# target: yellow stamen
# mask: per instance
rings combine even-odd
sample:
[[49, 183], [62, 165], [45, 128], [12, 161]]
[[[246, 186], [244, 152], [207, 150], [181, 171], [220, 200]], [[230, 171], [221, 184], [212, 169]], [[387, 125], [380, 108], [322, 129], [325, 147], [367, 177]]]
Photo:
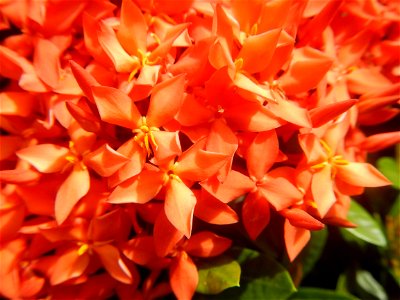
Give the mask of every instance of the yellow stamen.
[[79, 256], [83, 255], [85, 253], [89, 250], [89, 245], [85, 243], [86, 244], [82, 244], [78, 250], [77, 252]]
[[159, 16], [170, 23], [175, 25], [177, 24], [176, 21], [171, 18], [171, 17], [164, 13], [160, 13], [162, 14], [159, 14]]
[[140, 66], [136, 66], [132, 71], [129, 76], [128, 78], [128, 82], [131, 82], [140, 69]]
[[152, 152], [150, 147], [148, 134], [145, 134], [144, 137], [144, 142], [145, 148], [147, 152], [147, 156], [149, 157], [150, 156]]
[[335, 166], [346, 165], [350, 164], [348, 160], [344, 159], [342, 155], [337, 155], [333, 156], [333, 152], [332, 150], [326, 142], [322, 140], [320, 140], [321, 145], [324, 149], [328, 156], [325, 161], [311, 166], [311, 169], [317, 170], [322, 168], [328, 165], [332, 165], [332, 178], [334, 178], [336, 174], [336, 170]]
[[334, 164], [339, 165], [348, 165], [349, 163], [349, 161], [345, 159], [343, 159], [342, 155], [337, 155], [332, 158]]
[[325, 167], [327, 164], [328, 166], [328, 162], [324, 161], [324, 162], [317, 164], [316, 164], [310, 167], [313, 169], [321, 169]]
[[[149, 134], [150, 138], [150, 141], [153, 146], [157, 149], [158, 147], [158, 145], [155, 140], [154, 134], [151, 132], [155, 130], [152, 127], [151, 130]], [[160, 129], [156, 128], [157, 130], [155, 131], [160, 131], [158, 130]]]
[[244, 61], [243, 62], [243, 58], [237, 58], [239, 59], [235, 59], [234, 63], [236, 70], [236, 71], [240, 71], [242, 69]]
[[170, 180], [174, 179], [181, 183], [182, 183], [182, 181], [178, 175], [174, 174], [169, 174], [169, 176]]
[[250, 30], [250, 35], [256, 35], [258, 31], [258, 24], [256, 23], [254, 24], [253, 25]]
[[322, 146], [325, 150], [329, 157], [332, 155], [332, 151], [328, 144], [325, 141], [321, 140], [320, 141], [320, 142]]
[[311, 200], [305, 200], [305, 204], [314, 208], [317, 208], [317, 205], [315, 201]]
[[65, 158], [67, 161], [73, 164], [76, 163], [77, 160], [75, 156], [71, 155], [67, 155]]
[[162, 44], [161, 43], [161, 40], [160, 39], [155, 33], [151, 33], [150, 36], [155, 40], [158, 45]]
[[146, 149], [147, 154], [148, 158], [152, 153], [152, 149], [153, 150], [158, 148], [158, 144], [156, 142], [153, 132], [155, 131], [159, 131], [159, 128], [155, 127], [149, 127], [147, 124], [146, 117], [142, 115], [142, 125], [138, 128], [132, 130], [133, 133], [137, 133], [134, 139], [141, 147]]
[[356, 66], [351, 66], [347, 68], [346, 71], [347, 74], [352, 73], [354, 71], [358, 69], [358, 67]]

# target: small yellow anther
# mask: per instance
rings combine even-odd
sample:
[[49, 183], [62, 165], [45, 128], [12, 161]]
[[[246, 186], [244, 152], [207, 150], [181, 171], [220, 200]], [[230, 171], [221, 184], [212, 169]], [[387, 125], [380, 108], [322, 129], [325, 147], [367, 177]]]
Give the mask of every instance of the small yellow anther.
[[317, 208], [317, 205], [315, 201], [311, 200], [307, 200], [306, 199], [305, 204], [314, 208]]
[[234, 63], [236, 70], [236, 71], [240, 71], [242, 69], [244, 61], [243, 62], [243, 58], [237, 58], [239, 59], [235, 59]]
[[334, 156], [333, 159], [334, 164], [339, 165], [348, 165], [349, 163], [349, 161], [345, 159], [343, 159], [341, 155], [336, 155], [338, 156]]
[[160, 39], [155, 33], [151, 33], [150, 36], [155, 40], [158, 45], [162, 44], [161, 43], [161, 40]]
[[328, 144], [323, 140], [320, 140], [320, 142], [322, 146], [325, 150], [329, 157], [330, 156], [332, 155], [332, 151]]
[[325, 167], [327, 164], [328, 166], [328, 162], [324, 161], [324, 162], [317, 164], [311, 166], [311, 168], [315, 170], [317, 169], [321, 169]]
[[85, 243], [86, 244], [82, 244], [78, 250], [77, 252], [79, 256], [83, 255], [85, 253], [89, 250], [89, 245]]
[[256, 35], [258, 31], [258, 24], [256, 23], [254, 24], [253, 25], [250, 30], [250, 35]]
[[182, 181], [180, 177], [178, 175], [174, 174], [169, 174], [169, 178], [172, 179], [174, 179], [181, 183], [182, 183]]
[[77, 159], [74, 155], [67, 155], [65, 158], [67, 161], [73, 164], [76, 163]]

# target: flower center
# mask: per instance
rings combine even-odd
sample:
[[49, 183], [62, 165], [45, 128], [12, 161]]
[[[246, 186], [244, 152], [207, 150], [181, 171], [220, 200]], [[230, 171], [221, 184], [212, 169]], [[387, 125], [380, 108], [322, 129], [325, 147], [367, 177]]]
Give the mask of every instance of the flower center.
[[[149, 58], [151, 54], [151, 52], [145, 52], [140, 49], [138, 49], [137, 57], [138, 59], [138, 63], [131, 72], [128, 78], [129, 83], [141, 69], [143, 66], [148, 65], [154, 65], [159, 63], [161, 59], [160, 57], [159, 57], [153, 61]], [[154, 34], [150, 35], [155, 39], [158, 44], [162, 43], [161, 42], [158, 36]]]
[[77, 151], [75, 147], [75, 143], [73, 141], [69, 141], [69, 152], [65, 157], [66, 160], [71, 164], [75, 165], [79, 165], [82, 170], [88, 169], [87, 168], [84, 164], [81, 158], [81, 156]]
[[87, 243], [83, 243], [79, 248], [77, 251], [78, 255], [81, 256], [87, 252], [90, 248], [88, 244]]
[[326, 142], [322, 140], [320, 140], [320, 142], [325, 151], [327, 155], [326, 159], [323, 162], [315, 164], [311, 166], [311, 169], [316, 170], [317, 170], [321, 169], [328, 165], [332, 165], [332, 177], [334, 177], [336, 173], [336, 166], [349, 164], [348, 160], [344, 159], [342, 155], [334, 155], [332, 150]]
[[140, 146], [146, 150], [148, 158], [155, 150], [156, 150], [158, 146], [155, 140], [155, 138], [153, 132], [155, 131], [159, 131], [159, 128], [155, 127], [148, 126], [147, 124], [146, 117], [142, 116], [142, 125], [138, 128], [133, 130], [132, 132], [136, 134], [134, 138], [134, 139]]

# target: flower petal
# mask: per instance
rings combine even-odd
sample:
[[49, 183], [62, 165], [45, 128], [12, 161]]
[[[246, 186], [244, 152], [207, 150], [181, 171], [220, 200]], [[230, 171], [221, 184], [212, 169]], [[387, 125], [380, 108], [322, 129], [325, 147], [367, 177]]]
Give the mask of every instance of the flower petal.
[[230, 224], [237, 223], [239, 219], [235, 211], [228, 205], [220, 201], [211, 195], [207, 191], [202, 190], [200, 197], [197, 202], [196, 207], [195, 205], [194, 215], [198, 218], [208, 223], [213, 224]]
[[213, 116], [213, 112], [208, 109], [204, 106], [191, 94], [185, 94], [182, 104], [178, 113], [176, 116], [176, 120], [183, 126], [194, 126], [209, 121]]
[[286, 178], [282, 177], [275, 177], [277, 178], [268, 177], [263, 183], [258, 186], [259, 190], [268, 201], [271, 204], [279, 211], [290, 206], [299, 201], [303, 198], [303, 194]]
[[39, 171], [43, 173], [52, 173], [61, 171], [69, 162], [65, 158], [69, 152], [67, 148], [60, 146], [52, 144], [40, 144], [38, 145], [33, 145], [23, 149], [17, 151], [17, 156], [22, 159], [28, 161], [32, 165]]
[[123, 166], [119, 170], [109, 177], [109, 184], [112, 188], [124, 181], [140, 173], [145, 165], [146, 157], [147, 154], [145, 149], [142, 148], [134, 139], [130, 139], [119, 148], [116, 150], [122, 155], [129, 158], [129, 161]]
[[98, 32], [98, 40], [100, 44], [109, 57], [112, 61], [117, 72], [126, 73], [130, 73], [136, 68], [140, 66], [139, 59], [135, 56], [131, 56], [124, 50], [119, 42], [115, 33], [112, 29], [102, 22], [99, 22], [100, 28]]
[[122, 259], [120, 255], [119, 250], [115, 247], [109, 244], [104, 244], [106, 245], [96, 246], [92, 248], [98, 255], [104, 267], [112, 277], [120, 282], [127, 284], [132, 284], [132, 275], [130, 271]]
[[284, 237], [286, 249], [289, 257], [290, 261], [293, 261], [307, 244], [311, 238], [311, 234], [309, 230], [301, 228], [293, 227], [287, 219], [284, 224]]
[[242, 221], [245, 228], [251, 239], [255, 240], [265, 228], [269, 224], [270, 218], [270, 206], [268, 202], [259, 192], [255, 192], [248, 194], [243, 205], [242, 212]]
[[246, 161], [247, 167], [249, 174], [259, 180], [263, 177], [272, 166], [275, 162], [279, 152], [279, 147], [278, 138], [275, 130], [271, 130], [258, 133], [251, 144], [249, 146], [246, 155]]
[[166, 192], [165, 203], [164, 210], [165, 208], [165, 213], [168, 219], [174, 227], [182, 233], [188, 238], [190, 238], [192, 229], [193, 216], [194, 208], [196, 204], [197, 200], [191, 189], [186, 186], [182, 181], [172, 178], [169, 182]]
[[346, 165], [338, 165], [336, 169], [337, 171], [336, 176], [346, 183], [351, 184], [356, 186], [369, 187], [377, 187], [384, 186], [392, 184], [388, 179], [369, 163], [356, 163], [352, 162]]
[[331, 176], [331, 167], [332, 166], [328, 165], [313, 174], [311, 185], [312, 194], [315, 202], [317, 205], [317, 209], [319, 213], [321, 218], [323, 218], [332, 206], [336, 201], [336, 198], [333, 189], [333, 184]]
[[343, 113], [349, 110], [358, 100], [353, 99], [341, 101], [314, 108], [314, 109], [310, 110], [310, 115], [313, 127], [317, 128], [338, 117]]
[[122, 46], [128, 53], [132, 55], [136, 55], [139, 49], [142, 51], [146, 52], [147, 48], [147, 34], [148, 28], [144, 17], [141, 11], [132, 0], [123, 0], [121, 4], [120, 21], [120, 25], [117, 32], [117, 36]]
[[221, 254], [227, 250], [231, 246], [232, 242], [230, 239], [219, 236], [212, 232], [208, 231], [202, 231], [195, 234], [189, 239], [184, 251], [193, 256], [202, 257], [208, 257], [217, 256]]
[[153, 233], [156, 252], [159, 257], [164, 257], [171, 253], [175, 247], [178, 242], [182, 239], [184, 235], [174, 227], [168, 219], [166, 215], [164, 210], [161, 210], [157, 217], [154, 227], [154, 231]]
[[228, 175], [223, 182], [220, 182], [216, 176], [212, 177], [209, 179], [200, 183], [202, 187], [219, 200], [225, 203], [228, 203], [250, 191], [255, 187], [255, 183], [248, 177], [237, 171], [231, 170]]
[[205, 139], [203, 139], [198, 141], [182, 154], [179, 159], [174, 168], [174, 172], [181, 177], [187, 179], [195, 181], [201, 181], [211, 177], [213, 175], [227, 162], [228, 157], [226, 154], [207, 151], [203, 150], [205, 143]]
[[332, 20], [338, 11], [344, 0], [336, 0], [334, 1], [329, 1], [317, 15], [313, 17], [301, 31], [299, 31], [298, 39], [299, 39], [298, 45], [303, 46], [307, 44], [317, 38], [321, 36], [326, 27], [330, 24]]
[[38, 38], [36, 44], [33, 62], [36, 72], [40, 79], [52, 88], [56, 88], [59, 84], [61, 67], [60, 62], [61, 51], [56, 45], [49, 40], [41, 38]]
[[82, 90], [85, 96], [91, 100], [91, 102], [94, 102], [91, 86], [99, 86], [99, 84], [95, 78], [90, 74], [85, 69], [75, 62], [74, 61], [70, 61], [71, 70], [79, 86]]
[[0, 95], [0, 115], [11, 115], [16, 116], [27, 117], [32, 114], [36, 103], [36, 99], [32, 94], [23, 92], [2, 92]]
[[164, 161], [167, 161], [178, 156], [182, 153], [178, 132], [157, 131], [153, 131], [152, 133], [157, 144], [157, 148], [155, 151], [154, 156], [157, 162], [160, 164]]
[[124, 182], [117, 186], [113, 192], [109, 196], [108, 202], [116, 204], [119, 203], [146, 203], [152, 199], [158, 194], [161, 189], [163, 185], [164, 179], [164, 173], [159, 171], [147, 170], [143, 170], [140, 174]]
[[67, 178], [61, 185], [57, 193], [55, 203], [55, 217], [58, 224], [62, 224], [67, 218], [78, 201], [88, 193], [90, 186], [90, 178], [88, 170], [86, 168], [82, 168], [80, 165], [76, 165]]
[[303, 210], [298, 208], [291, 208], [289, 209], [283, 209], [283, 210], [279, 212], [288, 220], [289, 220], [290, 224], [296, 227], [302, 228], [310, 230], [320, 230], [324, 228], [324, 224], [319, 221]]
[[170, 280], [171, 287], [176, 297], [181, 300], [187, 300], [192, 299], [196, 289], [198, 282], [198, 272], [196, 266], [193, 262], [191, 258], [187, 254], [187, 252], [180, 252], [171, 265], [169, 272]]
[[279, 78], [281, 86], [286, 93], [292, 95], [298, 93], [305, 92], [313, 88], [315, 88], [325, 75], [332, 65], [332, 59], [322, 52], [310, 47], [302, 47], [304, 48], [295, 49], [293, 55], [292, 61], [288, 71]]
[[289, 100], [281, 100], [277, 102], [270, 101], [268, 104], [271, 111], [277, 116], [293, 124], [300, 126], [300, 127], [311, 128], [311, 121], [307, 110], [297, 105], [296, 103]]
[[57, 258], [57, 260], [52, 268], [51, 272], [50, 283], [53, 285], [57, 285], [71, 279], [76, 278], [82, 275], [86, 269], [89, 264], [90, 259], [87, 254], [81, 255], [78, 254], [78, 251], [75, 247]]
[[132, 99], [127, 95], [121, 91], [117, 89], [109, 87], [101, 86], [93, 86], [92, 89], [94, 99], [100, 114], [102, 120], [109, 123], [132, 129], [135, 128], [141, 119], [141, 115], [138, 110]]
[[258, 73], [265, 69], [269, 63], [274, 53], [280, 34], [281, 30], [282, 29], [278, 28], [255, 35], [249, 37], [245, 40], [241, 49], [236, 59], [243, 58], [243, 69], [247, 72], [251, 74]]
[[185, 80], [185, 74], [182, 74], [162, 82], [158, 84], [153, 88], [148, 111], [147, 116], [147, 121], [150, 126], [160, 127], [173, 119], [173, 118], [177, 113], [181, 105], [183, 100], [183, 96]]
[[110, 176], [123, 166], [130, 160], [128, 158], [112, 149], [108, 144], [104, 144], [94, 151], [86, 155], [84, 159], [85, 164], [94, 170], [100, 175], [104, 177]]
[[376, 134], [369, 136], [362, 141], [359, 146], [362, 149], [368, 152], [374, 152], [379, 151], [387, 147], [400, 143], [400, 131], [397, 131], [393, 132], [388, 132], [377, 134]]
[[233, 104], [225, 109], [224, 116], [233, 131], [234, 129], [253, 132], [258, 132], [265, 131], [277, 128], [286, 123], [286, 122], [278, 117], [270, 110], [258, 103], [244, 100], [231, 103]]
[[121, 250], [123, 251], [124, 255], [134, 262], [140, 265], [147, 265], [151, 263], [154, 259], [158, 258], [155, 249], [155, 245], [153, 236], [139, 236], [130, 240], [122, 246]]

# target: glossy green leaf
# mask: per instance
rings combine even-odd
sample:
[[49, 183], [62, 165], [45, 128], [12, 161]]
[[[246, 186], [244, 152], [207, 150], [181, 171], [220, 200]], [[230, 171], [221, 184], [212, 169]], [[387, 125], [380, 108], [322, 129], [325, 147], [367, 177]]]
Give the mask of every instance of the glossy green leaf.
[[356, 228], [347, 228], [341, 229], [344, 231], [349, 233], [355, 237], [369, 243], [382, 247], [386, 247], [387, 243], [386, 238], [381, 228], [376, 220], [359, 204], [353, 200], [351, 203], [349, 211], [347, 216], [349, 221], [358, 225]]
[[328, 232], [326, 228], [322, 229], [324, 230], [314, 231], [311, 232], [311, 240], [303, 251], [300, 255], [302, 265], [303, 277], [311, 271], [323, 252], [328, 236]]
[[400, 230], [400, 192], [396, 199], [389, 212], [386, 216], [385, 223], [386, 221], [386, 232], [388, 241], [389, 255], [392, 264], [387, 265], [387, 269], [390, 274], [396, 282], [400, 288], [400, 256], [398, 255], [400, 247], [400, 239], [398, 238]]
[[394, 158], [390, 157], [382, 157], [377, 160], [377, 166], [380, 171], [392, 182], [393, 187], [400, 189], [400, 167], [399, 165]]
[[230, 300], [246, 300], [263, 299], [286, 300], [296, 289], [287, 270], [272, 258], [253, 250], [237, 247], [233, 247], [229, 252], [241, 266], [242, 272], [240, 282], [240, 287], [233, 287], [228, 289], [217, 295], [208, 295], [206, 296], [197, 294], [194, 299], [197, 300], [221, 300], [225, 299]]
[[378, 281], [372, 276], [370, 272], [363, 270], [357, 270], [356, 275], [356, 280], [357, 284], [361, 290], [365, 292], [365, 295], [362, 296], [369, 299], [371, 299], [387, 300], [389, 298], [388, 297], [384, 289]]
[[338, 278], [336, 287], [336, 291], [340, 293], [345, 294], [349, 293], [348, 288], [348, 281], [347, 274], [345, 273], [341, 273]]
[[331, 290], [322, 289], [318, 288], [301, 288], [288, 299], [293, 300], [305, 300], [310, 299], [314, 300], [318, 299], [335, 300], [354, 300], [358, 298], [355, 298], [355, 297]]
[[268, 298], [277, 300], [282, 299], [287, 299], [296, 289], [287, 270], [272, 258], [270, 256], [264, 255], [256, 251], [248, 249], [242, 249], [238, 258], [238, 260], [242, 266], [242, 271], [241, 290], [238, 298], [243, 300], [264, 299], [268, 294]]
[[233, 287], [239, 286], [240, 277], [241, 269], [239, 263], [231, 258], [224, 256], [215, 259], [209, 260], [205, 262], [198, 263], [199, 282], [196, 291], [200, 293], [210, 295], [219, 293], [228, 288]]
[[400, 192], [397, 196], [395, 201], [390, 210], [389, 215], [396, 218], [400, 216]]

